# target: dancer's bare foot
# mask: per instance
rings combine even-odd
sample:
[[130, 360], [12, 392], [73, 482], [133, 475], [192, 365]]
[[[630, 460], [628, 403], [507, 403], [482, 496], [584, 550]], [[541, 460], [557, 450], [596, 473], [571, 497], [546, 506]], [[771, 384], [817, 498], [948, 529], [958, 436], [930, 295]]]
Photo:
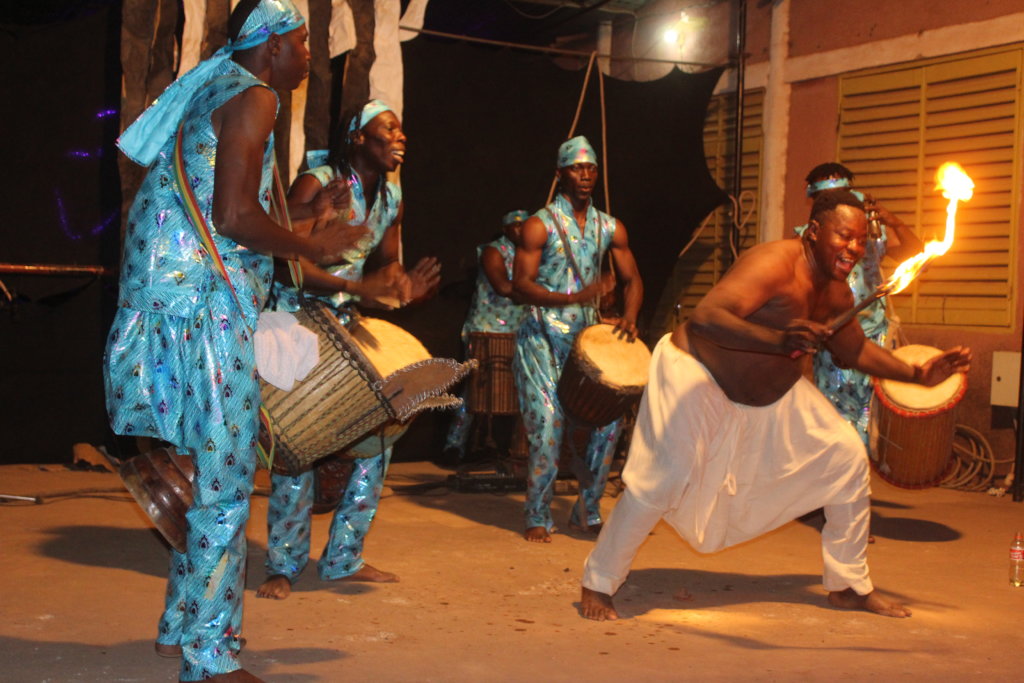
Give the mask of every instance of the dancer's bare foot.
[[911, 616], [911, 610], [900, 603], [894, 602], [874, 591], [866, 595], [859, 595], [850, 588], [840, 591], [829, 592], [828, 599], [831, 606], [848, 609], [859, 609], [873, 612], [890, 617], [903, 618]]
[[256, 596], [260, 598], [268, 598], [282, 600], [288, 597], [291, 591], [291, 582], [286, 576], [278, 574], [269, 577], [259, 586], [256, 592]]
[[611, 596], [583, 587], [582, 588], [580, 613], [584, 617], [590, 619], [599, 621], [612, 620], [617, 620], [619, 616], [613, 605]]
[[549, 533], [545, 527], [541, 526], [527, 527], [523, 535], [524, 539], [528, 541], [542, 543], [551, 543], [551, 538]]
[[399, 577], [395, 574], [377, 569], [365, 563], [359, 570], [352, 574], [335, 580], [340, 581], [382, 583], [395, 583], [399, 582]]
[[569, 526], [571, 529], [585, 533], [591, 533], [595, 535], [599, 534], [602, 528], [603, 524], [599, 523], [593, 525], [579, 524], [570, 521]]
[[204, 679], [204, 683], [264, 683], [264, 680], [259, 678], [243, 669], [239, 669], [226, 674], [220, 674]]

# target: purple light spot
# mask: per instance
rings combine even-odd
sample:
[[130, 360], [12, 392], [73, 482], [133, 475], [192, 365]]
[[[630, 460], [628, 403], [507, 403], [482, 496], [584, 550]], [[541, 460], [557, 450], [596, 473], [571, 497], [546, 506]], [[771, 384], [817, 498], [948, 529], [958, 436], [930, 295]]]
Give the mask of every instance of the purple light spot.
[[57, 208], [58, 216], [62, 231], [71, 241], [79, 241], [86, 234], [92, 236], [96, 236], [100, 234], [110, 227], [118, 218], [120, 214], [119, 208], [113, 211], [99, 223], [92, 227], [80, 233], [72, 229], [69, 222], [62, 195], [59, 190], [54, 189], [55, 201]]
[[73, 149], [67, 151], [66, 156], [71, 158], [84, 159], [99, 159], [105, 156], [104, 150], [101, 148], [96, 148], [95, 150]]
[[97, 119], [101, 119], [118, 114], [118, 109], [108, 109], [97, 112], [96, 117]]

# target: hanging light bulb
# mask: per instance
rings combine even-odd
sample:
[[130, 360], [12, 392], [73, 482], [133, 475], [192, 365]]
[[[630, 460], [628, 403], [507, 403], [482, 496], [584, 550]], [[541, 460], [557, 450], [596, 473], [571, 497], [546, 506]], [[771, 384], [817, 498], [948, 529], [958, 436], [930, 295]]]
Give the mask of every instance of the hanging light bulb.
[[664, 31], [663, 38], [667, 44], [674, 45], [681, 49], [686, 41], [687, 35], [691, 28], [688, 14], [684, 11], [682, 11], [678, 20]]

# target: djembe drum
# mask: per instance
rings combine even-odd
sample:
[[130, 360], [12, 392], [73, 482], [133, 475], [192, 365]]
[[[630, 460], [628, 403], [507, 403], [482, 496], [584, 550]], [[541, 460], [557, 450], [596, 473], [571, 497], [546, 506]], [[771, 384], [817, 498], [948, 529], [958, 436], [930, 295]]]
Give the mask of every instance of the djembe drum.
[[[293, 475], [309, 469], [326, 456], [342, 452], [348, 457], [374, 457], [403, 434], [414, 416], [429, 408], [457, 407], [461, 399], [444, 393], [476, 366], [473, 360], [464, 363], [442, 358], [432, 358], [415, 337], [389, 322], [361, 317], [347, 330], [323, 304], [308, 302], [295, 317], [318, 335], [320, 362], [308, 376], [287, 393], [264, 382], [261, 393], [276, 434], [274, 472]], [[178, 455], [171, 449], [158, 449], [126, 460], [119, 469], [122, 481], [173, 548], [184, 553], [187, 525], [185, 514], [193, 501], [192, 482], [194, 469], [191, 457]], [[269, 436], [261, 429], [260, 440], [268, 448]]]
[[[875, 407], [873, 414], [877, 428], [874, 465], [880, 476], [890, 483], [903, 488], [923, 488], [935, 485], [946, 475], [952, 462], [952, 449], [955, 431], [955, 408], [966, 392], [966, 379], [964, 373], [956, 373], [943, 382], [933, 387], [887, 380], [875, 380]], [[943, 352], [939, 349], [923, 345], [908, 345], [895, 349], [894, 356], [911, 365], [919, 365]]]
[[511, 415], [518, 414], [519, 410], [512, 369], [512, 362], [515, 349], [515, 334], [503, 333], [471, 332], [469, 336], [468, 355], [478, 362], [478, 369], [470, 375], [467, 407], [470, 412], [489, 415]]
[[[319, 340], [320, 363], [289, 392], [263, 382], [261, 393], [273, 429], [275, 442], [275, 471], [287, 474], [296, 474], [312, 467], [317, 460], [336, 452], [346, 451], [354, 457], [372, 457], [403, 435], [412, 417], [429, 408], [447, 408], [457, 406], [461, 400], [444, 392], [463, 378], [475, 364], [472, 360], [462, 363], [449, 359], [432, 357], [417, 339], [401, 328], [383, 320], [359, 317], [348, 329], [321, 303], [307, 303], [296, 316], [301, 324], [317, 333]], [[261, 432], [261, 442], [269, 446], [268, 434]]]
[[602, 427], [623, 416], [641, 397], [648, 380], [651, 355], [645, 344], [638, 339], [631, 342], [623, 338], [611, 324], [600, 323], [585, 328], [576, 338], [558, 383], [558, 397], [567, 415], [579, 422], [594, 428]]

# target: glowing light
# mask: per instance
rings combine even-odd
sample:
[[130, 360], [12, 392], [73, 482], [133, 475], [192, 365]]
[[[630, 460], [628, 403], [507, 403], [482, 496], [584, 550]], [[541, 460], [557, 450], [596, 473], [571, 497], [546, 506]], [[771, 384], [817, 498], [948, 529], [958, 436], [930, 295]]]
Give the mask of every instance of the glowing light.
[[690, 23], [690, 18], [686, 12], [682, 11], [678, 20], [671, 26], [664, 31], [663, 38], [666, 43], [672, 45], [682, 48], [686, 41], [688, 34], [695, 27]]
[[900, 264], [883, 286], [886, 294], [895, 294], [901, 291], [914, 280], [928, 263], [947, 252], [953, 244], [955, 233], [955, 220], [958, 202], [967, 201], [973, 197], [974, 183], [960, 165], [953, 162], [946, 162], [940, 166], [936, 174], [936, 187], [948, 201], [945, 234], [942, 241], [930, 241], [924, 245], [923, 251]]

